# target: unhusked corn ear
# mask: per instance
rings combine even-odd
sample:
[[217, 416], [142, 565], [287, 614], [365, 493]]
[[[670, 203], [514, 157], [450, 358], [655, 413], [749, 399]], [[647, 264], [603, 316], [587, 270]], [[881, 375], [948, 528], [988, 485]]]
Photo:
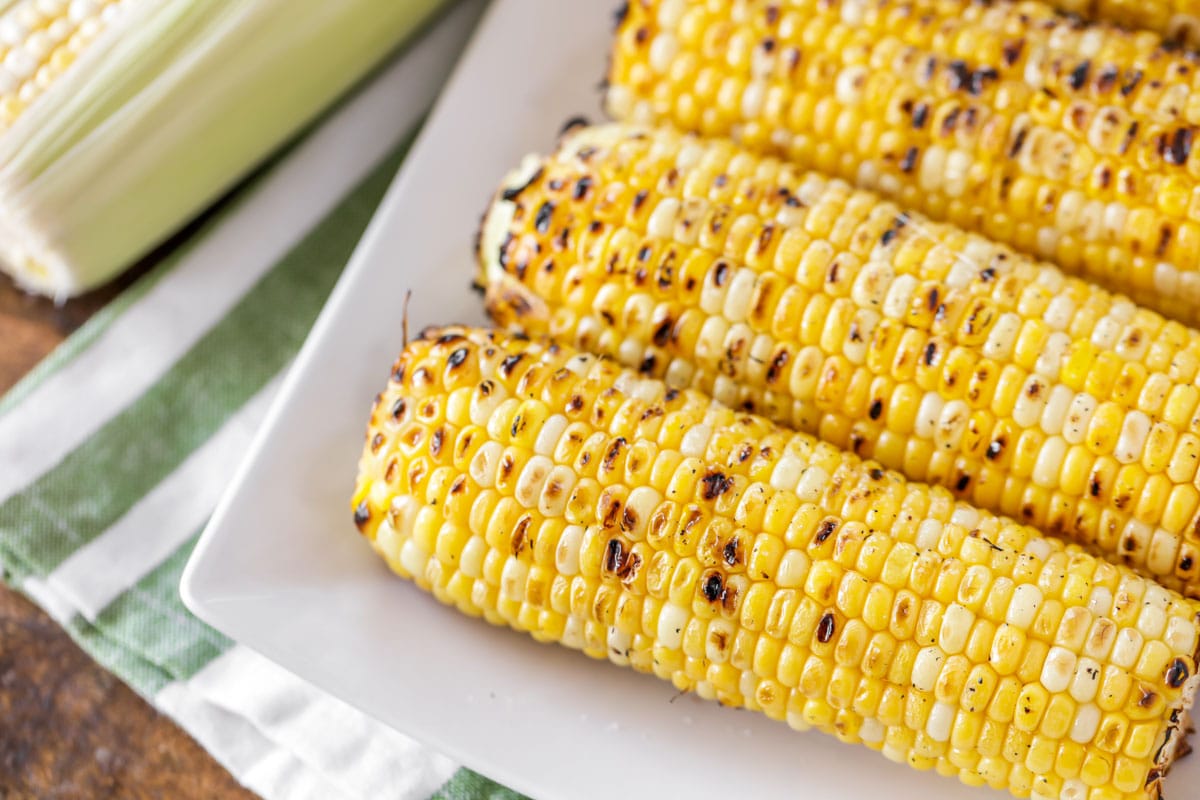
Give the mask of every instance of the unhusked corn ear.
[[666, 130], [613, 125], [574, 131], [551, 157], [529, 160], [497, 193], [480, 238], [480, 274], [490, 313], [501, 324], [600, 352], [678, 387], [697, 387], [729, 406], [757, 412], [905, 472], [910, 478], [944, 485], [964, 499], [1075, 541], [1194, 597], [1200, 593], [1200, 333], [978, 236], [908, 213], [877, 196], [771, 158], [756, 156], [726, 140], [704, 140]]
[[676, 687], [869, 746], [898, 761], [1025, 794], [1077, 797], [1157, 798], [1161, 776], [1179, 742], [1196, 685], [1197, 606], [1129, 571], [1038, 536], [1032, 529], [955, 502], [946, 490], [919, 485], [803, 434], [785, 432], [761, 417], [728, 409], [695, 391], [675, 391], [606, 360], [551, 344], [454, 326], [428, 331], [405, 348], [372, 414], [352, 505], [357, 526], [393, 569], [462, 611], [672, 681]]
[[1050, 0], [1050, 4], [1063, 11], [1088, 19], [1109, 21], [1130, 29], [1144, 29], [1163, 35], [1167, 40], [1193, 48], [1200, 44], [1200, 6], [1193, 0]]
[[1200, 193], [1193, 191], [1200, 176], [1200, 153], [1193, 146], [1200, 118], [1196, 63], [1191, 55], [1163, 50], [1158, 36], [1067, 20], [1042, 4], [959, 0], [876, 0], [696, 3], [646, 0], [630, 3], [617, 33], [606, 104], [615, 116], [626, 121], [667, 123], [708, 135], [731, 136], [753, 150], [774, 154], [879, 191], [900, 204], [1047, 259], [1184, 321], [1200, 322]]
[[0, 267], [25, 288], [60, 298], [76, 295], [115, 276], [205, 208], [351, 86], [431, 14], [439, 0], [0, 0]]

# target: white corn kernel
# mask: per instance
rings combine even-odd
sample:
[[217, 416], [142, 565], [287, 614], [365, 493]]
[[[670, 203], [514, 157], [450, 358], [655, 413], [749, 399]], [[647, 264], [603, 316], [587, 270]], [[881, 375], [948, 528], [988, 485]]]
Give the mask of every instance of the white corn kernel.
[[771, 474], [770, 485], [774, 488], [781, 491], [791, 491], [797, 486], [805, 466], [804, 462], [789, 454], [784, 454], [777, 462]]
[[1051, 381], [1057, 379], [1065, 355], [1069, 349], [1071, 340], [1067, 334], [1062, 332], [1054, 332], [1048, 337], [1036, 362], [1034, 369], [1036, 373]]
[[627, 665], [629, 661], [629, 654], [632, 644], [632, 635], [614, 626], [610, 626], [607, 631], [606, 642], [608, 651], [607, 656], [610, 661], [619, 665]]
[[673, 61], [679, 49], [679, 40], [674, 34], [664, 31], [655, 36], [651, 44], [648, 54], [647, 62], [655, 73], [663, 75], [669, 72]]
[[712, 436], [712, 430], [710, 426], [702, 424], [690, 427], [683, 437], [680, 447], [681, 454], [685, 457], [704, 458], [709, 442]]
[[918, 169], [918, 184], [921, 190], [927, 192], [940, 192], [943, 183], [946, 154], [946, 150], [938, 145], [932, 145], [926, 149]]
[[1080, 393], [1075, 395], [1071, 402], [1063, 427], [1063, 437], [1072, 445], [1083, 443], [1092, 417], [1098, 405], [1096, 400], [1090, 394]]
[[979, 510], [965, 503], [959, 503], [955, 507], [951, 515], [949, 522], [954, 525], [958, 525], [968, 530], [974, 529], [980, 523], [981, 515]]
[[1006, 621], [1011, 625], [1022, 630], [1028, 630], [1043, 602], [1042, 591], [1032, 584], [1023, 584], [1016, 587], [1013, 593], [1006, 615]]
[[1142, 635], [1134, 628], [1122, 628], [1118, 633], [1110, 657], [1111, 662], [1115, 665], [1124, 669], [1130, 669], [1134, 666], [1141, 651], [1144, 641]]
[[645, 538], [649, 520], [662, 501], [662, 497], [657, 490], [650, 486], [637, 486], [629, 493], [625, 506], [625, 511], [622, 517], [622, 528], [632, 541], [639, 541]]
[[675, 226], [675, 222], [680, 210], [680, 202], [674, 198], [664, 198], [658, 202], [647, 223], [647, 235], [659, 239], [671, 239]]
[[482, 488], [490, 488], [494, 486], [497, 471], [503, 452], [503, 448], [497, 441], [489, 440], [479, 447], [468, 468], [469, 474], [476, 484]]
[[417, 578], [423, 578], [430, 554], [417, 543], [415, 539], [409, 538], [404, 543], [400, 550], [399, 561], [401, 565], [408, 573]]
[[835, 81], [835, 97], [840, 104], [848, 106], [857, 105], [863, 101], [863, 90], [869, 76], [867, 68], [862, 65], [852, 65], [843, 69], [838, 75]]
[[568, 467], [561, 465], [556, 465], [550, 471], [544, 484], [538, 503], [539, 512], [547, 517], [559, 517], [565, 512], [567, 503], [577, 480], [577, 473]]
[[1014, 422], [1022, 428], [1031, 428], [1038, 425], [1046, 404], [1048, 389], [1046, 382], [1040, 377], [1036, 375], [1031, 375], [1024, 384], [1014, 406], [1012, 413]]
[[1139, 632], [1148, 639], [1157, 639], [1162, 636], [1167, 624], [1167, 616], [1163, 610], [1153, 605], [1144, 605], [1138, 617], [1136, 625]]
[[1075, 710], [1075, 719], [1070, 725], [1070, 740], [1077, 742], [1081, 745], [1085, 745], [1093, 739], [1100, 726], [1100, 711], [1099, 706], [1093, 703], [1086, 703]]
[[574, 616], [567, 616], [562, 638], [562, 644], [566, 647], [574, 649], [582, 649], [586, 646], [586, 641], [584, 633], [584, 622], [581, 618]]
[[1044, 311], [1043, 320], [1050, 328], [1061, 331], [1065, 330], [1069, 327], [1075, 311], [1075, 304], [1067, 294], [1059, 294], [1052, 299]]
[[486, 540], [480, 536], [472, 536], [463, 547], [459, 562], [459, 570], [468, 577], [475, 579], [482, 577], [482, 568], [485, 557], [488, 551]]
[[926, 519], [921, 522], [918, 528], [917, 536], [914, 543], [919, 549], [928, 550], [932, 550], [936, 549], [941, 539], [944, 528], [943, 524], [939, 520], [933, 519]]
[[1120, 323], [1126, 323], [1130, 321], [1137, 312], [1137, 305], [1127, 298], [1118, 295], [1113, 297], [1112, 304], [1109, 310], [1108, 316]]
[[918, 437], [924, 439], [932, 439], [945, 402], [943, 398], [935, 392], [929, 392], [924, 395], [918, 408], [917, 417], [914, 424], [914, 434]]
[[926, 726], [926, 733], [934, 742], [945, 742], [949, 740], [956, 712], [955, 706], [941, 701], [935, 703], [930, 713]]
[[1050, 557], [1051, 547], [1049, 541], [1043, 538], [1038, 537], [1032, 538], [1025, 544], [1024, 551], [1043, 561]]
[[1062, 474], [1064, 460], [1069, 446], [1062, 437], [1052, 436], [1046, 440], [1038, 453], [1033, 472], [1031, 477], [1035, 485], [1043, 488], [1052, 489], [1059, 485]]
[[804, 584], [811, 562], [807, 555], [803, 551], [795, 549], [787, 550], [780, 562], [775, 581], [780, 588], [798, 588]]
[[882, 308], [895, 278], [894, 269], [885, 261], [870, 261], [862, 267], [856, 279], [852, 290], [851, 297], [855, 304], [864, 308]]
[[535, 441], [535, 452], [540, 455], [551, 456], [556, 448], [559, 441], [569, 422], [564, 414], [554, 414], [546, 420]]
[[744, 118], [752, 119], [760, 114], [765, 97], [767, 85], [763, 80], [753, 79], [748, 81], [742, 91], [741, 102], [741, 111]]
[[1114, 450], [1114, 457], [1120, 462], [1126, 464], [1135, 462], [1141, 459], [1144, 446], [1152, 425], [1150, 417], [1140, 410], [1132, 410], [1126, 414], [1123, 426], [1116, 446]]
[[1108, 616], [1111, 612], [1113, 597], [1110, 589], [1104, 586], [1095, 586], [1092, 591], [1088, 603], [1088, 609], [1095, 617], [1103, 617]]
[[541, 497], [543, 488], [551, 471], [555, 465], [549, 458], [539, 455], [533, 455], [527, 462], [518, 477], [514, 492], [515, 499], [523, 506], [527, 508], [532, 508], [537, 506]]
[[796, 486], [796, 494], [802, 502], [817, 502], [829, 481], [830, 475], [819, 466], [811, 465], [804, 469]]
[[3, 63], [5, 68], [20, 80], [25, 80], [32, 76], [38, 67], [38, 62], [22, 47], [10, 49]]
[[1042, 684], [1050, 693], [1054, 694], [1066, 691], [1073, 678], [1077, 660], [1075, 654], [1062, 647], [1056, 646], [1050, 649], [1044, 661], [1040, 679]]
[[920, 691], [933, 692], [947, 654], [936, 646], [924, 647], [919, 651], [913, 664], [911, 679], [912, 686]]
[[688, 611], [674, 603], [668, 602], [663, 605], [658, 615], [657, 634], [658, 643], [670, 650], [679, 650], [682, 644], [683, 631], [688, 622], [690, 615]]
[[1073, 699], [1082, 704], [1090, 702], [1096, 695], [1099, 687], [1101, 676], [1101, 666], [1097, 661], [1089, 657], [1084, 656], [1077, 659], [1075, 670], [1069, 688], [1069, 692]]
[[701, 328], [695, 349], [695, 360], [699, 366], [711, 368], [719, 363], [724, 357], [723, 347], [729, 331], [729, 323], [719, 314], [724, 301], [724, 294], [719, 297], [721, 305], [713, 314], [707, 318]]
[[856, 313], [852, 324], [857, 335], [856, 337], [848, 337], [843, 346], [843, 353], [850, 362], [856, 365], [861, 365], [865, 363], [870, 347], [873, 334], [881, 319], [881, 315], [872, 309], [859, 309]]
[[100, 4], [99, 0], [72, 0], [68, 9], [68, 17], [74, 23], [79, 24], [93, 17], [100, 9]]
[[884, 316], [902, 321], [907, 315], [912, 294], [917, 288], [919, 283], [916, 277], [908, 274], [901, 274], [894, 279], [884, 301], [882, 311]]
[[975, 614], [961, 604], [956, 602], [950, 604], [945, 610], [939, 632], [939, 638], [938, 643], [942, 650], [951, 655], [962, 652], [965, 647], [975, 620]]
[[869, 744], [878, 743], [884, 740], [886, 730], [882, 724], [877, 719], [868, 717], [863, 719], [859, 728], [859, 736], [862, 741]]
[[1194, 624], [1185, 619], [1178, 616], [1171, 616], [1167, 624], [1164, 639], [1167, 645], [1175, 652], [1194, 653], [1196, 649], [1197, 639], [1197, 630]]
[[1155, 583], [1146, 583], [1142, 599], [1142, 603], [1144, 607], [1153, 607], [1166, 611], [1175, 602], [1172, 597], [1171, 593], [1166, 590], [1163, 586]]
[[506, 560], [502, 569], [500, 583], [500, 596], [506, 599], [517, 602], [524, 602], [529, 569], [529, 565], [515, 556], [509, 556]]
[[1115, 344], [1121, 330], [1120, 323], [1112, 317], [1110, 312], [1110, 315], [1104, 317], [1097, 321], [1093, 329], [1091, 339], [1092, 343], [1101, 348], [1106, 349], [1111, 349]]
[[580, 554], [585, 531], [583, 527], [573, 523], [565, 528], [559, 538], [555, 552], [555, 565], [557, 572], [568, 577], [578, 574], [580, 570]]
[[934, 436], [936, 446], [939, 450], [948, 451], [957, 451], [967, 427], [970, 417], [970, 409], [964, 400], [956, 400], [948, 401], [943, 407]]
[[1040, 420], [1040, 427], [1048, 435], [1052, 436], [1061, 433], [1075, 395], [1069, 388], [1061, 384], [1055, 384], [1051, 390]]
[[724, 317], [734, 324], [746, 320], [758, 275], [752, 269], [742, 268], [737, 270], [728, 288], [723, 306]]

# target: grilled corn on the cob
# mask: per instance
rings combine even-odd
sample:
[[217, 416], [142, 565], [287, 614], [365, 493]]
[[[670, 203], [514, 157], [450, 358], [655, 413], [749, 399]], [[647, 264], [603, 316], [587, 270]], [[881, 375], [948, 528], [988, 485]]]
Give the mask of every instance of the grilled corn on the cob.
[[1190, 47], [1200, 46], [1200, 7], [1195, 0], [1050, 0], [1051, 4], [1061, 10], [1088, 19], [1110, 21], [1130, 29], [1145, 29], [1161, 34], [1171, 41]]
[[357, 80], [429, 16], [440, 0], [0, 0], [0, 268], [29, 289], [64, 299], [102, 283], [151, 249], [220, 195]]
[[1041, 3], [961, 0], [820, 0], [701, 2], [631, 0], [617, 32], [607, 103], [618, 119], [663, 122], [709, 135], [730, 135], [754, 150], [787, 156], [796, 162], [877, 190], [904, 205], [1048, 259], [1186, 321], [1200, 321], [1200, 148], [1192, 148], [1200, 120], [1199, 65], [1193, 56], [1166, 51], [1157, 36], [1068, 20]]
[[529, 160], [497, 193], [480, 238], [481, 278], [492, 318], [515, 329], [551, 335], [583, 349], [604, 353], [676, 387], [699, 388], [729, 406], [756, 411], [905, 472], [910, 478], [945, 485], [960, 497], [1073, 540], [1196, 597], [1200, 589], [1200, 334], [978, 236], [907, 213], [876, 196], [770, 158], [754, 156], [726, 140], [707, 141], [669, 131], [615, 125], [574, 131], [553, 157]]
[[873, 747], [896, 761], [1039, 798], [1156, 798], [1196, 689], [1197, 605], [1140, 577], [955, 500], [946, 490], [915, 484], [805, 435], [784, 432], [762, 418], [727, 409], [695, 391], [675, 391], [604, 360], [560, 347], [462, 327], [428, 331], [404, 350], [373, 410], [353, 501], [354, 521], [393, 570], [465, 612], [670, 680], [679, 688]]

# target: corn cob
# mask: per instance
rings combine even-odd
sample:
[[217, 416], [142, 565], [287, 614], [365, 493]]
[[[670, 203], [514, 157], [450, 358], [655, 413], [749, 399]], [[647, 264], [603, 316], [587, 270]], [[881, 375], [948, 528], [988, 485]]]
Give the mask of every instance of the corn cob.
[[1109, 21], [1127, 28], [1149, 30], [1164, 36], [1167, 40], [1193, 48], [1200, 44], [1200, 9], [1194, 0], [1051, 0], [1051, 4], [1061, 10], [1088, 19]]
[[679, 391], [570, 348], [464, 328], [433, 329], [405, 348], [373, 410], [352, 503], [355, 523], [392, 569], [461, 611], [669, 680], [678, 688], [880, 750], [891, 759], [1026, 796], [1064, 798], [1156, 798], [1196, 690], [1197, 605], [1143, 578], [1035, 533], [1032, 529], [955, 502], [947, 490], [918, 485], [805, 435], [782, 431], [763, 418], [735, 412], [694, 391]]
[[219, 196], [353, 84], [430, 15], [441, 0], [222, 0], [0, 0], [0, 267], [28, 289], [64, 299], [105, 282], [163, 240]]
[[491, 315], [500, 325], [552, 337], [608, 356], [679, 388], [696, 387], [732, 407], [754, 411], [905, 472], [910, 478], [944, 485], [975, 505], [1020, 519], [1141, 571], [1190, 596], [1200, 596], [1200, 333], [972, 234], [904, 212], [890, 202], [771, 158], [754, 156], [726, 140], [706, 141], [673, 132], [613, 126], [576, 130], [549, 159], [532, 159], [497, 193], [480, 238], [480, 279]]
[[1200, 152], [1192, 152], [1200, 110], [1196, 57], [1166, 51], [1157, 35], [1071, 21], [1039, 3], [965, 0], [822, 0], [699, 2], [635, 0], [629, 4], [616, 36], [607, 103], [615, 117], [634, 122], [664, 122], [708, 135], [731, 136], [747, 146], [879, 191], [904, 206], [1048, 259], [1183, 321], [1200, 322]]

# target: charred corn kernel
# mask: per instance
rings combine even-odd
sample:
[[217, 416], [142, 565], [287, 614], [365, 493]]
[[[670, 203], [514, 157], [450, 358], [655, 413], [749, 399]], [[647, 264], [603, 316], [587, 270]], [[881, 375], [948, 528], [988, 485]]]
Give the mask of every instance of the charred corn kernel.
[[433, 0], [386, 3], [358, 0], [331, 6], [287, 0], [242, 0], [229, 4], [127, 0], [8, 0], [0, 5], [0, 246], [0, 268], [29, 289], [63, 299], [107, 281], [171, 235], [239, 181], [277, 147], [286, 142], [415, 30], [441, 4]]
[[[1194, 205], [1187, 193], [1198, 168], [1192, 142], [1200, 101], [1193, 86], [1191, 55], [1164, 49], [1160, 36], [1067, 20], [1048, 5], [1013, 2], [980, 4], [967, 0], [909, 3], [898, 9], [888, 0], [858, 0], [850, 5], [797, 0], [770, 14], [750, 0], [692, 8], [682, 17], [658, 14], [674, 0], [633, 3], [618, 27], [609, 76], [607, 108], [618, 119], [641, 124], [662, 123], [710, 136], [732, 136], [748, 148], [855, 181], [940, 220], [967, 227], [1095, 280], [1167, 313], [1196, 322], [1200, 285], [1191, 244], [1195, 239]], [[1197, 8], [1188, 0], [1150, 2], [1058, 0], [1058, 6], [1152, 28], [1189, 41], [1200, 41]], [[1017, 313], [1040, 318], [1057, 292], [1018, 293]], [[714, 31], [759, 58], [733, 58], [707, 32]], [[1099, 309], [1097, 330], [1114, 343], [1120, 338]], [[703, 96], [694, 73], [729, 90]], [[1147, 343], [1133, 340], [1123, 349], [1138, 354]]]
[[[870, 745], [899, 761], [1023, 792], [1064, 767], [1056, 759], [1072, 744], [1070, 780], [1129, 783], [1166, 767], [1174, 749], [1145, 746], [1180, 727], [1195, 688], [1196, 609], [1190, 602], [1127, 571], [955, 501], [946, 490], [913, 484], [803, 434], [786, 433], [764, 418], [728, 409], [692, 390], [678, 391], [603, 359], [579, 355], [567, 347], [468, 328], [433, 329], [408, 345], [375, 409], [362, 459], [352, 515], [359, 529], [395, 571], [466, 612], [666, 679], [697, 694]], [[575, 450], [556, 446], [568, 427], [559, 421], [578, 402], [593, 410], [602, 395], [613, 413], [589, 414], [574, 431], [604, 471], [623, 458], [642, 483], [588, 488]], [[493, 413], [504, 423], [475, 428], [469, 415], [443, 413], [460, 369], [499, 400]], [[465, 457], [413, 481], [414, 467], [428, 465], [428, 449], [406, 449], [408, 440], [459, 442], [469, 429], [477, 453], [494, 453], [486, 470]], [[664, 450], [681, 456], [660, 462], [694, 475], [687, 495], [673, 500], [627, 459], [656, 463]], [[882, 497], [913, 520], [883, 529], [869, 528], [863, 494]], [[635, 429], [646, 415], [674, 421], [654, 435], [635, 440]], [[805, 474], [818, 469], [824, 489], [805, 502]], [[794, 509], [793, 522], [764, 526], [772, 507]], [[1066, 570], [1096, 588], [1088, 589], [1059, 576]], [[565, 503], [542, 503], [547, 493], [571, 495]], [[990, 611], [982, 590], [1005, 600]], [[686, 556], [678, 553], [679, 536], [692, 538]], [[1136, 628], [1113, 622], [1118, 611]], [[804, 567], [787, 566], [793, 553]]]
[[[1200, 597], [1200, 583], [1184, 545], [1200, 521], [1200, 438], [1190, 432], [1197, 388], [1162, 372], [1172, 362], [1200, 356], [1200, 334], [973, 235], [927, 220], [850, 186], [741, 149], [729, 141], [707, 141], [664, 130], [610, 125], [575, 130], [552, 156], [532, 159], [506, 180], [486, 217], [480, 239], [480, 274], [491, 316], [504, 325], [598, 351], [678, 387], [700, 388], [728, 405], [755, 410], [920, 479], [942, 484], [965, 499], [1042, 527], [1142, 571], [1174, 589]], [[661, 209], [696, 208], [701, 225], [737, 229], [713, 244], [675, 225], [658, 227], [624, 212], [617, 229], [634, 264], [584, 252], [572, 242], [604, 215], [603, 198], [635, 181], [648, 186], [636, 202], [654, 220]], [[801, 500], [814, 503], [828, 472], [801, 473], [787, 461], [764, 480], [776, 488], [795, 487]], [[691, 497], [696, 478], [678, 472], [669, 479], [668, 499]], [[682, 319], [700, 319], [696, 341], [681, 341], [674, 335]], [[1085, 340], [1066, 333], [1086, 312], [1097, 319]], [[553, 252], [552, 282], [531, 259]], [[652, 306], [656, 311], [631, 318], [626, 309]], [[1162, 363], [1150, 371], [1150, 342]], [[496, 410], [492, 427], [513, 421]], [[678, 269], [680, 263], [703, 264], [694, 273]], [[587, 469], [597, 468], [604, 454], [596, 452]], [[918, 258], [909, 244], [926, 243]]]

